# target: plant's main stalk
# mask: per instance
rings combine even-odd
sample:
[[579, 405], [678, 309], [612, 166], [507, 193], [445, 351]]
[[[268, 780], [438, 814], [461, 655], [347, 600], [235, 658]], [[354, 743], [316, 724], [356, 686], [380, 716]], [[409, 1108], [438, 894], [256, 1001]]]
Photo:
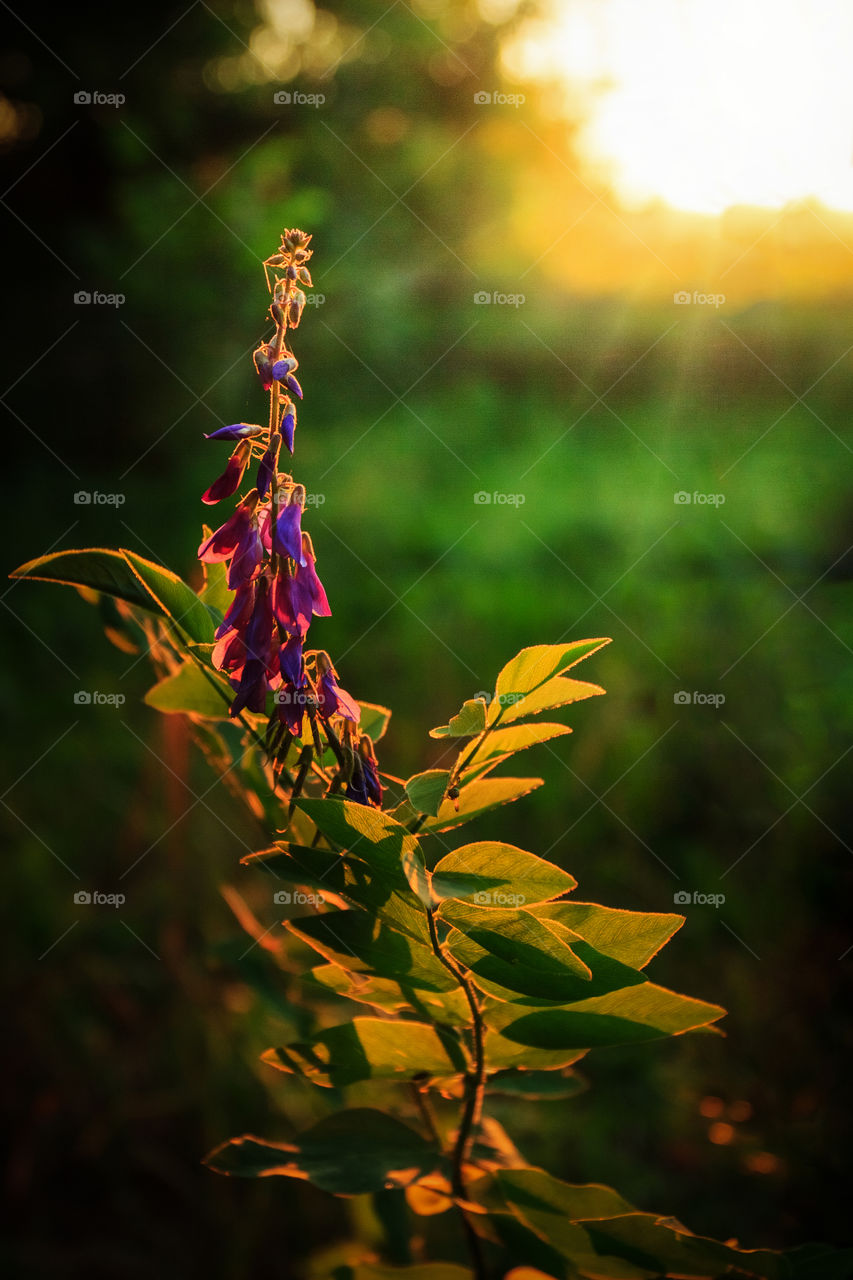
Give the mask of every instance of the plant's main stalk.
[[301, 285], [311, 286], [309, 235], [293, 228], [282, 233], [280, 249], [264, 261], [274, 333], [253, 352], [258, 379], [270, 398], [268, 426], [240, 423], [223, 426], [206, 437], [236, 444], [224, 470], [201, 497], [210, 506], [239, 492], [247, 472], [254, 472], [254, 487], [242, 496], [233, 515], [200, 544], [198, 555], [206, 563], [228, 561], [227, 584], [235, 595], [217, 632], [212, 664], [229, 678], [236, 693], [229, 712], [234, 718], [244, 711], [266, 713], [269, 694], [275, 699], [266, 734], [272, 759], [282, 759], [292, 739], [302, 739], [306, 716], [310, 723], [309, 739], [319, 746], [321, 730], [339, 766], [331, 788], [362, 804], [381, 806], [383, 794], [371, 738], [359, 732], [360, 706], [342, 687], [327, 652], [304, 648], [312, 618], [332, 615], [327, 596], [316, 570], [316, 558], [310, 535], [301, 528], [307, 499], [306, 488], [280, 467], [282, 452], [293, 456], [297, 418], [295, 401], [304, 399], [296, 373], [299, 364], [288, 343], [288, 332], [298, 328], [307, 299]]

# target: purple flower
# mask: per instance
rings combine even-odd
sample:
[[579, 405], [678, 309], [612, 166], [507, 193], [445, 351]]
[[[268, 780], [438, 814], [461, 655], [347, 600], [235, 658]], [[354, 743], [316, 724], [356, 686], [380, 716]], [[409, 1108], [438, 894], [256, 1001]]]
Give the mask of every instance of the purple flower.
[[272, 366], [272, 376], [274, 380], [279, 381], [283, 379], [299, 366], [295, 357], [290, 355], [277, 360]]
[[325, 590], [316, 572], [315, 566], [316, 562], [309, 534], [303, 534], [303, 561], [297, 568], [295, 577], [298, 584], [299, 591], [307, 594], [310, 598], [311, 605], [310, 612], [317, 616], [333, 616]]
[[358, 724], [361, 713], [360, 707], [353, 698], [338, 685], [336, 673], [326, 654], [321, 651], [318, 655], [318, 668], [320, 676], [317, 686], [318, 710], [324, 719], [337, 714]]
[[350, 780], [347, 784], [345, 791], [345, 799], [370, 807], [371, 803], [368, 791], [364, 772], [356, 768]]
[[245, 662], [245, 643], [241, 633], [233, 629], [221, 637], [212, 651], [211, 658], [214, 667], [229, 674], [241, 671]]
[[276, 712], [280, 721], [287, 727], [291, 734], [297, 737], [301, 736], [302, 722], [309, 700], [309, 692], [305, 686], [287, 682], [276, 693]]
[[262, 344], [253, 354], [253, 360], [264, 391], [270, 391], [273, 382], [272, 365], [272, 348], [267, 344]]
[[278, 655], [281, 674], [284, 681], [297, 687], [302, 685], [304, 675], [302, 654], [304, 639], [300, 634], [292, 634], [280, 649]]
[[251, 527], [252, 517], [257, 500], [257, 494], [253, 491], [238, 507], [229, 519], [207, 539], [198, 548], [198, 558], [207, 563], [215, 563], [229, 559], [234, 553]]
[[301, 400], [303, 397], [302, 389], [300, 384], [293, 374], [287, 373], [282, 380], [282, 381], [289, 391]]
[[302, 543], [301, 516], [305, 498], [305, 486], [297, 485], [289, 491], [287, 505], [281, 508], [274, 527], [273, 538], [273, 548], [278, 554], [288, 556], [304, 567], [306, 562], [303, 556]]
[[250, 453], [250, 447], [247, 441], [238, 446], [229, 459], [225, 470], [220, 477], [212, 483], [202, 496], [202, 502], [208, 505], [214, 505], [225, 497], [229, 497], [238, 489], [247, 464]]
[[266, 664], [264, 660], [251, 658], [246, 661], [237, 689], [237, 694], [230, 708], [230, 716], [235, 717], [245, 708], [253, 712], [260, 713], [264, 712], [269, 685], [266, 676]]
[[257, 520], [252, 518], [235, 552], [227, 577], [227, 586], [233, 591], [258, 575], [263, 558], [263, 548]]
[[254, 606], [255, 594], [255, 582], [251, 580], [238, 588], [233, 600], [226, 613], [222, 622], [215, 632], [215, 639], [219, 641], [228, 631], [236, 628], [242, 630], [251, 615]]
[[290, 634], [304, 639], [309, 627], [311, 618], [311, 600], [304, 593], [300, 594], [296, 587], [296, 582], [285, 565], [280, 569], [274, 584], [273, 593], [273, 608], [275, 616], [282, 628]]
[[379, 780], [377, 762], [372, 758], [364, 756], [363, 761], [364, 779], [368, 795], [375, 805], [381, 808], [383, 797], [383, 789]]
[[279, 427], [279, 431], [290, 454], [293, 455], [294, 443], [294, 436], [296, 424], [296, 413], [295, 408], [289, 398], [285, 402], [285, 404]]
[[270, 578], [264, 574], [257, 582], [256, 598], [253, 610], [245, 632], [247, 658], [264, 661], [264, 670], [270, 665], [274, 620], [270, 597]]
[[269, 491], [272, 480], [276, 472], [279, 451], [281, 443], [281, 438], [278, 434], [274, 434], [268, 448], [264, 454], [259, 465], [257, 480], [257, 487], [260, 498], [265, 499]]

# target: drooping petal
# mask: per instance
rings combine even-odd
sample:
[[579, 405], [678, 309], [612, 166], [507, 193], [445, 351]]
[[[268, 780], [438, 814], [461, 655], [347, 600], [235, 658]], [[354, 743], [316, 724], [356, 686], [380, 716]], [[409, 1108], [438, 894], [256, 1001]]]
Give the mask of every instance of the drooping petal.
[[299, 399], [303, 399], [303, 394], [301, 386], [297, 379], [292, 373], [288, 373], [281, 379], [286, 388]]
[[230, 716], [235, 717], [245, 708], [258, 714], [265, 710], [266, 695], [268, 691], [268, 683], [266, 679], [266, 665], [264, 661], [252, 658], [246, 661], [235, 698], [230, 708]]
[[212, 483], [202, 496], [202, 502], [208, 505], [213, 505], [236, 492], [240, 484], [247, 464], [249, 453], [249, 444], [241, 444], [232, 454], [228, 461], [224, 472]]
[[298, 361], [291, 354], [276, 361], [272, 366], [272, 376], [274, 380], [279, 381], [284, 379], [298, 367]]
[[263, 559], [263, 548], [256, 521], [252, 520], [236, 550], [228, 572], [227, 583], [229, 589], [234, 590], [257, 576]]
[[280, 513], [276, 522], [273, 535], [273, 547], [278, 554], [285, 555], [297, 561], [300, 565], [304, 565], [304, 560], [302, 552], [302, 532], [301, 528], [302, 506], [300, 502], [291, 500], [288, 505], [280, 509]]
[[254, 607], [255, 591], [255, 581], [249, 581], [241, 586], [237, 591], [232, 602], [224, 616], [223, 621], [214, 633], [217, 641], [229, 631], [236, 628], [242, 630], [248, 621]]
[[324, 587], [317, 574], [315, 566], [316, 561], [307, 535], [303, 535], [303, 559], [305, 563], [297, 567], [296, 577], [300, 584], [310, 593], [312, 613], [316, 616], [333, 616]]
[[254, 608], [246, 630], [246, 650], [248, 659], [263, 661], [265, 670], [269, 664], [274, 621], [270, 598], [269, 579], [267, 575], [263, 575], [258, 581]]
[[321, 675], [317, 685], [318, 701], [318, 706], [321, 716], [327, 718], [334, 714], [338, 714], [358, 724], [362, 710], [351, 696], [338, 685], [333, 671], [330, 669]]
[[211, 658], [214, 667], [229, 674], [237, 674], [242, 671], [245, 660], [245, 644], [242, 634], [233, 629], [221, 637], [214, 647]]
[[259, 464], [257, 483], [258, 492], [261, 499], [265, 499], [268, 493], [277, 468], [278, 456], [281, 444], [281, 436], [275, 433]]
[[216, 563], [230, 558], [246, 535], [251, 523], [251, 513], [245, 504], [241, 504], [227, 521], [199, 546], [198, 558], [207, 563]]
[[281, 675], [285, 681], [298, 687], [303, 683], [303, 637], [293, 633], [279, 651], [279, 660]]

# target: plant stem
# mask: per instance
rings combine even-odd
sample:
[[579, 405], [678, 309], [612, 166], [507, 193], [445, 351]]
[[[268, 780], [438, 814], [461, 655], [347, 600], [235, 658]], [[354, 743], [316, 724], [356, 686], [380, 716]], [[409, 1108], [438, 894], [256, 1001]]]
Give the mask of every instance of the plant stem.
[[427, 908], [428, 926], [434, 954], [449, 971], [465, 994], [472, 1015], [473, 1031], [473, 1071], [466, 1073], [463, 1109], [451, 1157], [451, 1185], [453, 1194], [458, 1203], [473, 1267], [477, 1280], [486, 1280], [487, 1275], [480, 1240], [461, 1201], [467, 1198], [463, 1168], [468, 1159], [482, 1113], [486, 1079], [484, 1033], [482, 1015], [474, 988], [464, 971], [449, 956], [439, 940], [435, 920], [435, 908]]

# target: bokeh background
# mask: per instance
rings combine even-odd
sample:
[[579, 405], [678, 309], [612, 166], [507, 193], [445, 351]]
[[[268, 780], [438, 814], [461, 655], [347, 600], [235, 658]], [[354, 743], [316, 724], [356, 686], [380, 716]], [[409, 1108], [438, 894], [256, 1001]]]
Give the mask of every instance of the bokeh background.
[[[837, 3], [745, 6], [445, 0], [312, 4], [310, 0], [198, 0], [65, 14], [7, 6], [0, 71], [5, 309], [4, 382], [5, 568], [58, 547], [122, 544], [191, 576], [204, 511], [198, 497], [217, 469], [202, 432], [264, 411], [248, 355], [264, 329], [265, 289], [259, 262], [293, 224], [314, 233], [314, 296], [296, 340], [306, 398], [297, 437], [297, 475], [323, 500], [309, 521], [335, 616], [321, 627], [347, 689], [395, 711], [381, 763], [402, 778], [436, 760], [441, 745], [426, 736], [524, 645], [603, 634], [614, 638], [582, 671], [608, 691], [571, 712], [574, 737], [521, 758], [547, 786], [465, 835], [506, 838], [561, 863], [578, 877], [580, 898], [639, 909], [671, 911], [675, 892], [726, 897], [685, 906], [686, 925], [652, 967], [655, 980], [727, 1006], [727, 1034], [594, 1055], [584, 1067], [592, 1089], [572, 1102], [495, 1109], [524, 1153], [571, 1181], [607, 1181], [637, 1203], [748, 1246], [849, 1241], [849, 1127], [851, 926], [851, 379], [853, 263], [850, 88], [838, 71], [851, 16]], [[10, 1137], [6, 1187], [15, 1275], [69, 1277], [323, 1275], [307, 1255], [353, 1232], [346, 1208], [296, 1183], [226, 1183], [198, 1163], [215, 1143], [244, 1129], [282, 1137], [330, 1104], [257, 1066], [258, 1052], [293, 1035], [299, 1016], [226, 901], [239, 889], [266, 929], [280, 914], [237, 859], [263, 842], [191, 747], [182, 725], [145, 707], [146, 662], [105, 642], [103, 617], [69, 589], [14, 582], [2, 588], [5, 888], [9, 1046], [3, 1060]], [[122, 909], [74, 904], [78, 889], [126, 894]], [[74, 703], [78, 691], [124, 696], [123, 706]], [[79, 291], [124, 297], [120, 304], [75, 302]], [[124, 499], [75, 503], [80, 492]]]

